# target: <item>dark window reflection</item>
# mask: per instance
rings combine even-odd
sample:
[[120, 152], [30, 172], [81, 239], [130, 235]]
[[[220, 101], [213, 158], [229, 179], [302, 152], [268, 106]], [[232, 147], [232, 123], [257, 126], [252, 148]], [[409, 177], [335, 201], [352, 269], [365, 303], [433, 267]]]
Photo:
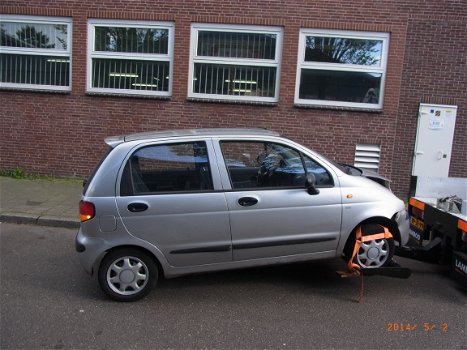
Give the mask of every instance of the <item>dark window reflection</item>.
[[305, 61], [310, 61], [330, 63], [350, 64], [372, 66], [380, 66], [382, 53], [382, 40], [376, 40], [361, 39], [347, 38], [323, 37], [315, 36], [307, 36], [306, 40]]
[[301, 76], [299, 94], [299, 99], [306, 99], [332, 101], [378, 104], [379, 102], [382, 74], [377, 73], [351, 72], [334, 71], [318, 70], [302, 69]]
[[205, 31], [198, 31], [198, 43], [197, 54], [200, 56], [237, 58], [260, 59], [265, 59], [274, 60], [276, 48], [276, 34], [246, 33], [225, 32]]
[[138, 28], [106, 27], [99, 27], [95, 26], [95, 51], [116, 52], [148, 53], [151, 54], [168, 54], [169, 29]]

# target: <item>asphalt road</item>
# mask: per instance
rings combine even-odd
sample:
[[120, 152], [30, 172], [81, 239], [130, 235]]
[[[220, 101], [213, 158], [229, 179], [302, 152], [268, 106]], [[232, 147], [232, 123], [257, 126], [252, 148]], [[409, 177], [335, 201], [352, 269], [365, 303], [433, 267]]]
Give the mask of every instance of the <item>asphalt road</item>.
[[341, 278], [334, 272], [344, 267], [340, 261], [330, 261], [199, 275], [161, 281], [148, 297], [135, 303], [114, 303], [103, 295], [95, 279], [85, 274], [80, 265], [74, 249], [75, 230], [2, 223], [1, 228], [1, 322], [0, 349], [95, 349], [194, 349], [251, 348], [274, 349], [467, 349], [466, 296], [440, 267], [399, 258], [398, 262], [413, 269], [413, 275], [407, 280], [376, 276], [364, 277], [364, 303], [358, 303], [360, 278]]

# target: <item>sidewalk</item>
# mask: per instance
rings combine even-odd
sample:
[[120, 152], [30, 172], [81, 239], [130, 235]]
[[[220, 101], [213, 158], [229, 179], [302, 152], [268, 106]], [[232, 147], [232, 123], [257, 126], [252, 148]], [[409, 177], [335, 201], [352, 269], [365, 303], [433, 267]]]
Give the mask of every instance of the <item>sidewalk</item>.
[[56, 179], [36, 179], [32, 180], [26, 179], [15, 179], [7, 177], [0, 177], [0, 222], [9, 222], [35, 224], [48, 226], [67, 227], [75, 228], [79, 227], [79, 203], [82, 190], [82, 184], [80, 180]]

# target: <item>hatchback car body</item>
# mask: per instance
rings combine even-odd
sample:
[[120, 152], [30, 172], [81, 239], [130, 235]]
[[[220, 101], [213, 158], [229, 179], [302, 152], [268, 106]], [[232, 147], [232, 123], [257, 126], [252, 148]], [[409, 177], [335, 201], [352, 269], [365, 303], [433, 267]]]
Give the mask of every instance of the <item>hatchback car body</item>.
[[[362, 176], [351, 176], [336, 164], [315, 152], [271, 131], [260, 129], [197, 129], [146, 133], [107, 138], [110, 149], [85, 186], [80, 204], [81, 226], [76, 238], [76, 246], [82, 265], [89, 274], [97, 273], [100, 286], [111, 298], [123, 301], [136, 300], [147, 294], [160, 276], [171, 277], [202, 272], [339, 257], [344, 254], [348, 257], [353, 249], [356, 229], [362, 225], [378, 224], [388, 227], [397, 243], [403, 245], [408, 241], [408, 220], [404, 204], [385, 187]], [[394, 242], [391, 238], [366, 242], [359, 251], [355, 259], [359, 265], [367, 268], [384, 266], [390, 262], [394, 251]]]

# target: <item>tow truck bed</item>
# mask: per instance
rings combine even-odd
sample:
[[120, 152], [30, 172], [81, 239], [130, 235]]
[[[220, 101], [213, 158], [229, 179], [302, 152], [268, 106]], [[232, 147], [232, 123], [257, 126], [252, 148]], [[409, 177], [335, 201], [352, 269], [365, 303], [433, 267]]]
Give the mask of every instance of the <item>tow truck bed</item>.
[[409, 201], [410, 229], [410, 240], [408, 245], [397, 250], [396, 254], [400, 256], [445, 264], [450, 264], [450, 272], [452, 277], [462, 285], [467, 290], [467, 216], [460, 214], [456, 214], [439, 209], [436, 205], [436, 199], [411, 197]]

